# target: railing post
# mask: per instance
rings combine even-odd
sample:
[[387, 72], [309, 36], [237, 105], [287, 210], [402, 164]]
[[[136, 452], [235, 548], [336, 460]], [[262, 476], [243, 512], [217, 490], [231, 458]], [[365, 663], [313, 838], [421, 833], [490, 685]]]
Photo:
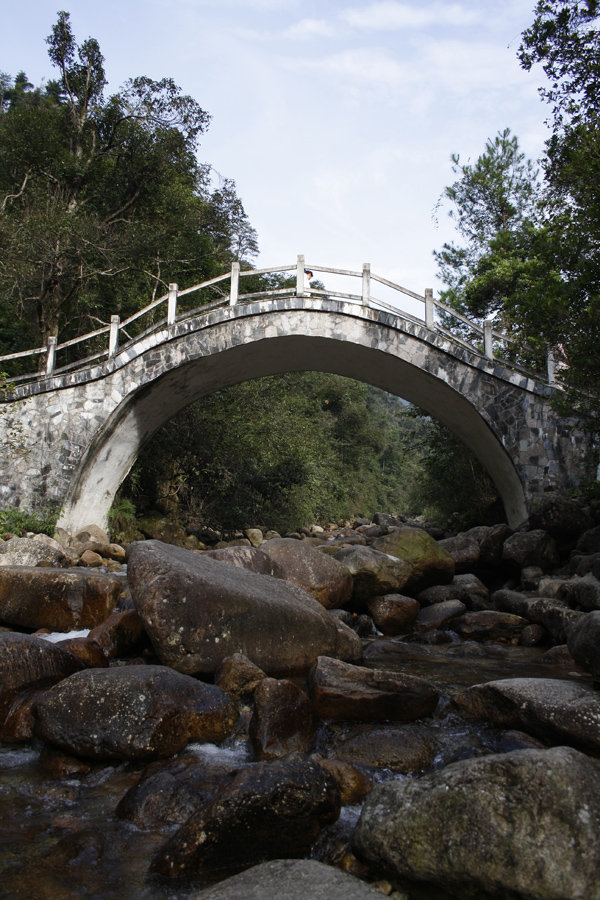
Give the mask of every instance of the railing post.
[[547, 351], [547, 377], [549, 385], [556, 385], [556, 364], [554, 351], [552, 347], [548, 346]]
[[296, 290], [296, 295], [299, 297], [305, 297], [305, 276], [304, 272], [305, 266], [305, 259], [304, 255], [298, 255], [297, 260]]
[[167, 322], [168, 326], [171, 326], [175, 324], [177, 312], [177, 299], [178, 285], [175, 283], [170, 283], [168, 287], [168, 299]]
[[240, 262], [236, 261], [232, 263], [231, 271], [230, 300], [229, 299], [230, 306], [234, 306], [238, 302], [239, 290]]
[[493, 349], [492, 326], [492, 320], [486, 320], [483, 324], [484, 346], [484, 354], [489, 360], [493, 359]]
[[46, 375], [48, 376], [54, 373], [56, 352], [57, 336], [50, 336], [48, 338], [46, 362]]
[[113, 357], [117, 354], [119, 345], [119, 331], [120, 319], [119, 315], [112, 315], [111, 317], [109, 339], [109, 349], [108, 354], [109, 358]]
[[435, 324], [435, 320], [433, 296], [433, 290], [429, 288], [425, 290], [425, 326], [433, 330]]
[[370, 298], [370, 279], [371, 275], [369, 263], [364, 263], [362, 273], [362, 304], [368, 307]]

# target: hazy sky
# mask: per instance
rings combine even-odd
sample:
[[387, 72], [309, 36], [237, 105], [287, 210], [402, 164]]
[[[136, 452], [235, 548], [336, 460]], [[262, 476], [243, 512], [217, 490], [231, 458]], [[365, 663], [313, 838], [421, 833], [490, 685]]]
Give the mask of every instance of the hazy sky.
[[[521, 71], [516, 58], [521, 32], [532, 22], [535, 0], [417, 0], [372, 2], [352, 0], [143, 0], [65, 0], [77, 41], [96, 36], [104, 56], [110, 90], [115, 90], [128, 78], [140, 74], [171, 77], [212, 115], [211, 127], [201, 142], [199, 158], [235, 181], [252, 224], [258, 230], [261, 266], [291, 263], [303, 252], [309, 264], [357, 269], [369, 261], [374, 271], [420, 293], [427, 287], [439, 288], [432, 252], [453, 234], [444, 211], [435, 212], [443, 188], [453, 180], [449, 154], [477, 158], [488, 138], [507, 126], [518, 135], [523, 149], [536, 159], [544, 142], [547, 110], [537, 96], [540, 74]], [[0, 42], [0, 69], [13, 75], [23, 69], [35, 84], [54, 75], [44, 45], [60, 6], [58, 0], [1, 0], [4, 27]]]

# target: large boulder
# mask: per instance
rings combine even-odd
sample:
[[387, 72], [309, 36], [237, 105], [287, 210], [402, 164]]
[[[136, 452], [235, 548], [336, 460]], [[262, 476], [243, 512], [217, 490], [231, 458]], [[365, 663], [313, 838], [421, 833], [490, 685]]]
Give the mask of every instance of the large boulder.
[[439, 545], [451, 555], [454, 561], [456, 573], [467, 573], [471, 572], [476, 568], [480, 558], [481, 553], [480, 546], [474, 538], [460, 534], [453, 537], [440, 540]]
[[269, 675], [306, 671], [322, 653], [357, 660], [362, 654], [361, 641], [354, 632], [333, 618], [320, 603], [304, 590], [284, 580], [260, 574], [180, 548], [154, 541], [131, 544], [128, 557], [128, 576], [133, 600], [159, 658], [164, 664], [187, 674], [213, 675], [225, 657], [241, 652]]
[[522, 631], [528, 624], [527, 619], [513, 614], [495, 610], [482, 610], [463, 614], [452, 622], [451, 628], [466, 640], [489, 641], [500, 643], [518, 643]]
[[593, 900], [600, 898], [600, 772], [583, 754], [569, 748], [561, 747], [548, 750], [520, 750], [457, 762], [421, 778], [389, 782], [376, 787], [366, 801], [353, 837], [355, 852], [374, 866], [389, 872], [416, 897], [440, 896], [472, 900], [511, 898], [522, 900]]
[[4, 542], [0, 542], [0, 567], [9, 566], [21, 566], [34, 567], [40, 565], [46, 566], [63, 567], [71, 565], [71, 558], [65, 551], [61, 544], [45, 535], [41, 535], [34, 537], [14, 537]]
[[462, 533], [462, 537], [473, 540], [478, 544], [480, 549], [479, 566], [485, 569], [494, 569], [501, 565], [503, 554], [503, 546], [505, 541], [513, 534], [512, 529], [506, 524], [502, 523], [490, 526], [476, 526]]
[[585, 685], [565, 680], [538, 678], [514, 678], [494, 681], [475, 685], [454, 696], [453, 705], [464, 714], [479, 719], [489, 721], [498, 726], [522, 730], [548, 743], [568, 744], [596, 754], [600, 753], [600, 694]]
[[79, 672], [51, 688], [38, 698], [35, 708], [38, 734], [50, 743], [79, 756], [96, 760], [129, 759], [151, 759], [169, 756], [180, 751], [191, 740], [203, 742], [220, 742], [231, 732], [237, 719], [237, 706], [219, 687], [203, 683], [162, 666], [136, 665], [102, 669], [90, 669]]
[[593, 527], [593, 518], [588, 507], [582, 505], [581, 501], [570, 499], [557, 494], [545, 497], [542, 501], [530, 515], [529, 520], [529, 527], [534, 530], [544, 530], [562, 545], [573, 546], [582, 533]]
[[340, 813], [340, 795], [335, 778], [315, 762], [293, 755], [281, 760], [262, 762], [242, 769], [218, 791], [214, 799], [194, 813], [155, 856], [152, 865], [154, 871], [166, 876], [195, 875], [211, 875], [220, 871], [243, 867], [262, 860], [283, 857], [301, 857], [306, 854], [323, 826], [335, 822]]
[[544, 529], [536, 529], [531, 531], [517, 532], [512, 535], [504, 542], [503, 553], [503, 561], [508, 564], [521, 569], [528, 567], [539, 567], [545, 572], [550, 571], [558, 565], [559, 559], [556, 541]]
[[403, 560], [411, 565], [411, 574], [405, 590], [417, 592], [435, 584], [442, 584], [451, 582], [455, 572], [454, 560], [450, 554], [423, 529], [407, 526], [403, 526], [373, 541], [373, 548]]
[[418, 725], [396, 726], [387, 724], [373, 726], [344, 738], [335, 743], [331, 750], [336, 759], [362, 766], [389, 768], [404, 774], [416, 773], [428, 768], [432, 765], [436, 749], [436, 745], [428, 731]]
[[334, 720], [353, 719], [367, 721], [386, 719], [398, 722], [408, 722], [421, 717], [430, 715], [436, 707], [439, 695], [435, 687], [424, 679], [391, 671], [361, 667], [321, 656], [309, 673], [309, 691], [314, 708], [321, 718]]
[[355, 602], [362, 603], [377, 595], [400, 592], [411, 576], [411, 566], [404, 561], [370, 547], [354, 546], [341, 549], [335, 554], [335, 559], [349, 570], [353, 579], [352, 597]]
[[278, 859], [256, 865], [205, 890], [196, 895], [196, 900], [274, 900], [278, 898], [289, 900], [371, 900], [381, 900], [382, 895], [381, 891], [338, 869], [312, 859], [296, 860]]
[[282, 574], [282, 577], [308, 592], [327, 609], [343, 607], [350, 597], [352, 590], [352, 579], [348, 571], [335, 559], [323, 553], [305, 541], [300, 541], [289, 538], [275, 538], [261, 544], [261, 552], [265, 553]]
[[44, 689], [81, 670], [84, 666], [76, 656], [48, 641], [28, 635], [10, 632], [0, 632], [0, 740], [7, 741], [30, 739], [33, 728], [33, 714], [26, 712], [26, 723], [21, 716], [17, 730], [11, 720], [16, 706], [20, 706], [19, 697], [28, 700], [34, 696], [36, 691]]
[[55, 569], [39, 567], [0, 567], [0, 621], [15, 626], [34, 629], [46, 628], [52, 631], [66, 632], [79, 629], [92, 628], [107, 618], [113, 611], [118, 602], [121, 590], [121, 581], [117, 576], [81, 569]]

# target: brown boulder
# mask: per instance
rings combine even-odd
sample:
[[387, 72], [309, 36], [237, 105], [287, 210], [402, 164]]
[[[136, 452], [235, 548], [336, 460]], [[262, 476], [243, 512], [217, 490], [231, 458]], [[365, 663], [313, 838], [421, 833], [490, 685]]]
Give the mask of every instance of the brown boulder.
[[254, 694], [254, 708], [249, 727], [249, 734], [256, 760], [270, 760], [295, 752], [309, 752], [314, 739], [314, 730], [312, 710], [308, 695], [291, 681], [266, 678], [258, 685]]
[[351, 574], [353, 582], [352, 593], [353, 600], [357, 602], [363, 602], [376, 595], [382, 595], [401, 591], [408, 581], [412, 570], [408, 563], [371, 547], [354, 546], [341, 549], [335, 555], [336, 560], [348, 569]]
[[90, 631], [89, 638], [97, 643], [102, 649], [108, 658], [112, 658], [137, 655], [149, 644], [142, 620], [136, 610], [126, 610], [113, 613], [107, 619]]
[[226, 869], [245, 867], [259, 860], [304, 856], [324, 825], [330, 824], [338, 818], [340, 809], [340, 793], [332, 776], [316, 763], [295, 755], [275, 762], [261, 762], [241, 770], [219, 790], [213, 800], [194, 813], [155, 856], [151, 870], [166, 876], [213, 874]]
[[179, 752], [190, 740], [220, 742], [231, 732], [237, 717], [237, 707], [218, 687], [206, 684], [161, 666], [122, 666], [116, 668], [83, 670], [59, 683], [39, 697], [36, 705], [37, 731], [45, 740], [75, 755], [98, 760], [159, 758]]
[[227, 657], [222, 661], [215, 674], [215, 683], [227, 693], [237, 698], [243, 698], [252, 696], [255, 690], [262, 680], [267, 677], [264, 671], [257, 666], [242, 653], [235, 653], [231, 657]]
[[430, 735], [418, 726], [409, 725], [400, 727], [388, 725], [377, 725], [336, 743], [331, 750], [337, 759], [364, 766], [389, 768], [403, 774], [416, 773], [430, 767], [433, 763], [436, 747]]
[[118, 601], [122, 584], [117, 576], [80, 569], [55, 569], [35, 567], [1, 567], [0, 572], [0, 620], [11, 625], [34, 629], [47, 628], [52, 631], [66, 632], [78, 629], [91, 628], [103, 621], [114, 609]]
[[279, 569], [284, 578], [306, 591], [327, 609], [343, 607], [350, 597], [352, 589], [352, 578], [345, 568], [336, 560], [314, 548], [308, 542], [285, 538], [275, 538], [262, 544], [261, 549]]
[[434, 686], [423, 679], [390, 671], [360, 667], [329, 658], [320, 657], [309, 673], [309, 690], [313, 706], [320, 718], [337, 720], [352, 719], [367, 721], [382, 719], [405, 722], [430, 715], [436, 707], [439, 695]]
[[398, 594], [386, 594], [388, 595], [373, 597], [367, 604], [367, 608], [378, 630], [385, 635], [397, 635], [409, 632], [413, 626], [420, 611], [420, 604], [415, 599]]
[[453, 620], [451, 628], [466, 640], [489, 641], [500, 643], [517, 643], [524, 628], [528, 626], [528, 620], [514, 614], [493, 610], [483, 610], [474, 612], [468, 612]]

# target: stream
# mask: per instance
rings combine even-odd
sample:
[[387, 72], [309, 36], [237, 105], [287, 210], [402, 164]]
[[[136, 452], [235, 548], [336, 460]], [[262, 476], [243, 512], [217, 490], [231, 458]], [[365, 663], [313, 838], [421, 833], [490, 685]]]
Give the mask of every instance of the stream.
[[[172, 900], [194, 896], [207, 882], [164, 883], [147, 873], [150, 859], [175, 828], [143, 831], [115, 817], [116, 805], [143, 772], [145, 764], [92, 765], [87, 773], [63, 778], [51, 777], [45, 772], [43, 746], [35, 742], [22, 745], [0, 745], [0, 896], [6, 900], [132, 900]], [[437, 750], [432, 768], [440, 768], [460, 758], [516, 749], [520, 736], [500, 731], [488, 725], [472, 722], [448, 711], [448, 702], [454, 693], [476, 683], [510, 677], [570, 678], [590, 684], [588, 677], [562, 666], [541, 661], [543, 650], [493, 645], [476, 645], [459, 641], [439, 646], [405, 643], [395, 639], [365, 641], [365, 665], [421, 676], [435, 683], [443, 696], [433, 718], [416, 722], [427, 726], [435, 737]], [[313, 848], [313, 857], [334, 864], [338, 863], [360, 812], [359, 807], [344, 807], [338, 822], [322, 832]], [[237, 766], [251, 762], [251, 752], [244, 735], [239, 735], [220, 745], [188, 745], [183, 754], [194, 754], [212, 764], [216, 761]], [[356, 725], [323, 723], [316, 734], [316, 749], [324, 755], [332, 737]], [[406, 777], [386, 768], [369, 772], [374, 780]]]

